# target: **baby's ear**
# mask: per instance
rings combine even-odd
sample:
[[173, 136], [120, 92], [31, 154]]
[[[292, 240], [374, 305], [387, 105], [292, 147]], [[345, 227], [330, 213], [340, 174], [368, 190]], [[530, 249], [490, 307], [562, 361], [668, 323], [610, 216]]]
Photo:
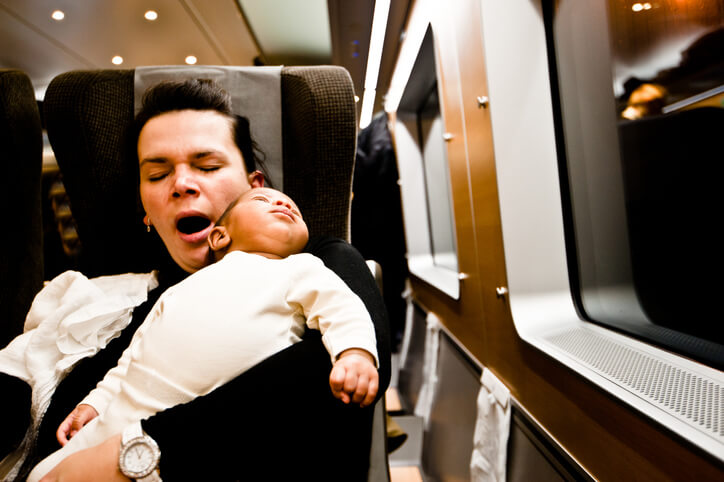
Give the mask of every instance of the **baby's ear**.
[[207, 240], [210, 247], [214, 252], [226, 249], [230, 243], [231, 239], [225, 227], [223, 226], [214, 226], [208, 236]]
[[248, 175], [248, 181], [252, 188], [264, 187], [265, 180], [264, 175], [261, 171], [257, 170]]

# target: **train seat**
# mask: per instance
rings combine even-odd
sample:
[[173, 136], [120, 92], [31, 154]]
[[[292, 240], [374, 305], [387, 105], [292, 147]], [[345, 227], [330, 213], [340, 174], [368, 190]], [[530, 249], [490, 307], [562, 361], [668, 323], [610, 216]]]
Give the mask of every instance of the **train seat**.
[[[161, 245], [156, 236], [148, 236], [142, 221], [143, 213], [137, 201], [137, 169], [125, 163], [123, 132], [132, 121], [134, 114], [134, 70], [69, 71], [56, 77], [49, 85], [43, 102], [49, 137], [64, 179], [82, 247], [79, 257], [80, 269], [92, 276], [128, 272], [143, 272], [152, 269]], [[311, 236], [326, 234], [349, 240], [351, 193], [356, 137], [356, 112], [352, 80], [345, 69], [332, 66], [282, 67], [281, 72], [281, 113], [283, 190], [295, 200], [304, 214]], [[384, 398], [375, 412], [369, 480], [389, 481], [385, 435]]]
[[0, 181], [0, 203], [4, 208], [4, 224], [6, 228], [0, 251], [0, 342], [3, 347], [23, 330], [24, 320], [34, 296], [43, 286], [43, 262], [41, 200], [42, 136], [41, 120], [32, 84], [28, 76], [19, 70], [0, 69], [0, 161], [3, 171]]

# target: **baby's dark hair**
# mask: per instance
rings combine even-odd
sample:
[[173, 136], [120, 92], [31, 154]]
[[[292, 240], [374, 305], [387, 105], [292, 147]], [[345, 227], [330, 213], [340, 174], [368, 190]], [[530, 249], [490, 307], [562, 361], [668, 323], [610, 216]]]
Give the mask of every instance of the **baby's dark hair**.
[[[239, 201], [243, 195], [243, 194], [232, 201], [218, 219], [213, 226], [225, 226], [230, 212]], [[209, 249], [207, 257], [207, 264], [212, 264], [219, 260], [216, 253], [213, 249]], [[224, 255], [228, 249], [228, 248], [223, 251]]]
[[232, 201], [218, 219], [215, 224], [215, 226], [225, 226], [226, 220], [228, 216], [232, 209], [237, 205], [243, 194]]

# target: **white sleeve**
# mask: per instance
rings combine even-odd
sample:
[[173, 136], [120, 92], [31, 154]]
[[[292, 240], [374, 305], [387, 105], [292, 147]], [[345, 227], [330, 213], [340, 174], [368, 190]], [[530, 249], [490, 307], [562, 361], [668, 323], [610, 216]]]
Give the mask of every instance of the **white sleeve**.
[[358, 348], [368, 351], [374, 358], [377, 367], [379, 364], [374, 327], [368, 312], [361, 299], [332, 271], [325, 267], [321, 261], [311, 255], [306, 255], [301, 263], [303, 267], [299, 270], [291, 283], [287, 300], [292, 303], [297, 303], [302, 307], [308, 328], [321, 330], [323, 342], [330, 354], [333, 363], [341, 352], [350, 348]]
[[105, 376], [97, 385], [80, 403], [90, 405], [101, 415], [108, 406], [113, 398], [119, 393], [121, 381], [127, 372], [131, 351], [129, 346], [123, 353], [117, 365], [112, 369], [107, 372]]

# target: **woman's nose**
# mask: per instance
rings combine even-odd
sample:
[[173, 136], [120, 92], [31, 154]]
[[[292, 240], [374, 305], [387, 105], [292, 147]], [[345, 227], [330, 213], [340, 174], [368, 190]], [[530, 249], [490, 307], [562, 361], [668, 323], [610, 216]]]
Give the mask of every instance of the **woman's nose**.
[[173, 197], [180, 197], [188, 195], [197, 195], [200, 191], [199, 186], [194, 177], [189, 173], [179, 172], [175, 179], [174, 186]]

